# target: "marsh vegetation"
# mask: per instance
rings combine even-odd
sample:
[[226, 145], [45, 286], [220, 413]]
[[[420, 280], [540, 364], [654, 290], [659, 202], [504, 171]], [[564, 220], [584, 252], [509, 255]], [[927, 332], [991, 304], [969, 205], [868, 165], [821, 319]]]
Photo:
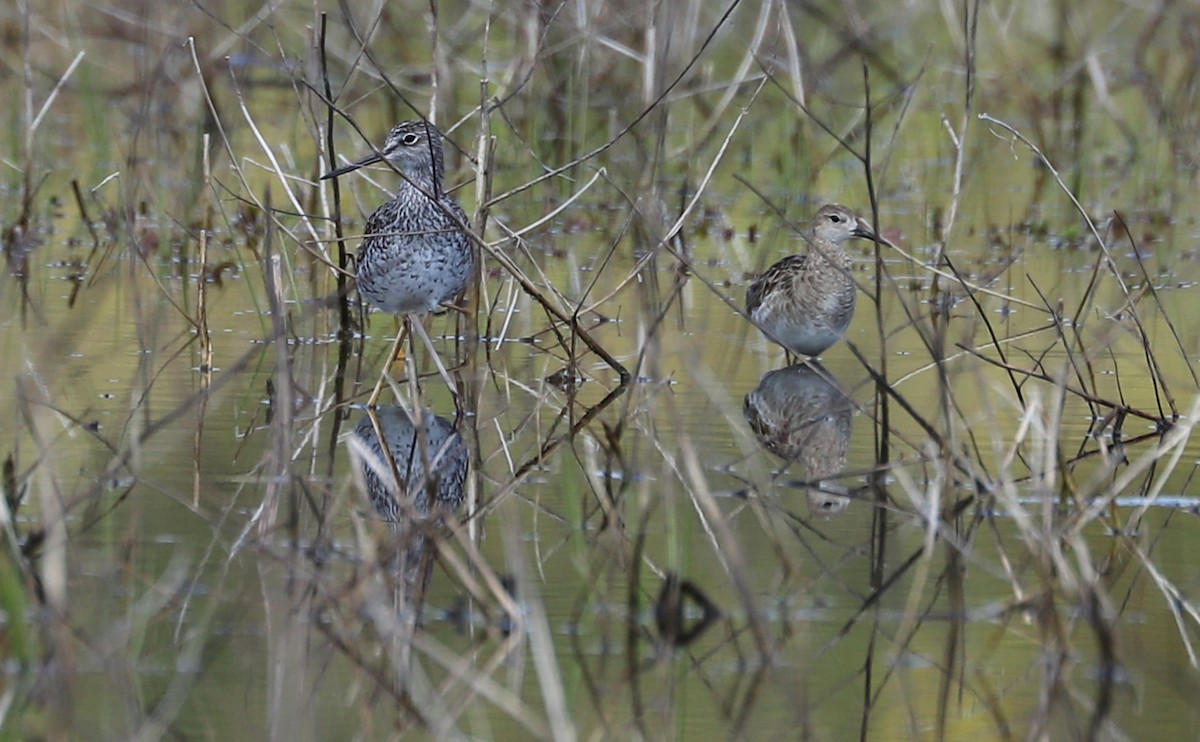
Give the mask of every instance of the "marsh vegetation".
[[[1197, 294], [1200, 9], [1186, 3], [870, 3], [790, 1], [296, 3], [17, 2], [0, 9], [0, 76], [9, 134], [0, 148], [0, 345], [4, 547], [0, 556], [0, 724], [10, 738], [217, 739], [537, 738], [1076, 739], [1191, 738], [1198, 720], [1200, 608], [1194, 559], [1200, 323], [1187, 307]], [[465, 209], [482, 268], [461, 309], [428, 316], [392, 364], [396, 320], [361, 303], [351, 280], [365, 219], [398, 183], [385, 167], [321, 181], [322, 173], [372, 153], [395, 122], [422, 117], [445, 132], [446, 188]], [[859, 306], [844, 340], [797, 367], [746, 319], [742, 296], [764, 268], [799, 248], [806, 219], [827, 202], [848, 204], [888, 242], [850, 242]], [[370, 498], [391, 470], [411, 475], [414, 502], [444, 483], [422, 474], [447, 461], [467, 463], [458, 510], [380, 518]], [[382, 377], [382, 416], [401, 423], [403, 444], [385, 455], [363, 403]]]

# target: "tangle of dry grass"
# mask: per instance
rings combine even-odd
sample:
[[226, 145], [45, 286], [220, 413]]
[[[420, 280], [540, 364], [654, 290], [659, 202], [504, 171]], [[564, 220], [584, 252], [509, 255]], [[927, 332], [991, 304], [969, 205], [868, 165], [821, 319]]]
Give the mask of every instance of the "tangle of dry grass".
[[[1200, 416], [1192, 334], [1163, 266], [1187, 252], [1186, 237], [1145, 214], [1185, 203], [1196, 48], [1184, 35], [1161, 57], [1147, 39], [1197, 21], [1191, 8], [1077, 10], [1060, 2], [1048, 50], [1029, 54], [1025, 12], [968, 1], [915, 12], [806, 3], [671, 3], [397, 3], [319, 13], [293, 5], [88, 10], [68, 29], [27, 2], [0, 14], [10, 46], [0, 87], [23, 101], [2, 176], [14, 197], [3, 213], [5, 337], [12, 342], [0, 562], [1, 649], [14, 673], [0, 695], [0, 724], [18, 736], [394, 737], [778, 736], [874, 737], [886, 730], [945, 739], [986, 728], [998, 738], [1115, 738], [1143, 732], [1125, 685], [1164, 666], [1140, 657], [1139, 615], [1177, 649], [1179, 674], [1194, 683], [1200, 610], [1174, 553], [1189, 524], [1164, 504], [1191, 495], [1192, 432]], [[397, 118], [435, 119], [448, 136], [449, 174], [484, 267], [464, 306], [417, 326], [403, 365], [391, 370], [391, 321], [363, 311], [353, 291], [355, 236], [396, 175], [317, 182], [339, 151], [364, 150]], [[785, 368], [745, 321], [739, 300], [751, 268], [791, 236], [791, 215], [834, 196], [870, 212], [879, 240], [857, 279], [873, 314], [819, 365]], [[362, 447], [348, 430], [374, 387], [386, 402], [451, 419], [471, 455], [463, 509], [390, 526], [372, 513]], [[1095, 182], [1089, 150], [1122, 152], [1156, 186]], [[402, 482], [416, 461], [433, 470], [445, 455], [416, 434], [408, 462], [389, 451], [372, 476]], [[86, 117], [64, 170], [55, 170], [51, 124]], [[1122, 106], [1130, 93], [1149, 104], [1145, 123]], [[1143, 122], [1164, 144], [1143, 147], [1135, 133]], [[915, 36], [946, 41], [916, 51], [905, 46]], [[1053, 238], [1072, 246], [1047, 259]]]

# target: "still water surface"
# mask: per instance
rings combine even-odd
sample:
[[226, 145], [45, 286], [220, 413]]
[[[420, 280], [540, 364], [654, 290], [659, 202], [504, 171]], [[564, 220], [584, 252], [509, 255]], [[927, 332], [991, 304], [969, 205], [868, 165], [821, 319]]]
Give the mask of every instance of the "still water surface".
[[[1084, 120], [1089, 152], [1054, 147], [1067, 113], [1019, 104], [1007, 26], [993, 19], [975, 108], [1034, 130], [1103, 232], [1110, 263], [1044, 165], [1004, 129], [972, 121], [955, 223], [939, 263], [939, 236], [954, 195], [955, 152], [941, 116], [959, 100], [954, 33], [916, 58], [871, 62], [915, 71], [933, 53], [931, 81], [890, 90], [873, 162], [881, 233], [903, 250], [854, 244], [860, 307], [846, 338], [813, 366], [794, 367], [737, 312], [751, 277], [802, 244], [795, 233], [823, 201], [870, 211], [862, 168], [773, 88], [738, 87], [735, 106], [715, 109], [754, 20], [740, 17], [694, 83], [704, 92], [663, 104], [671, 122], [660, 143], [650, 121], [581, 167], [494, 205], [487, 235], [568, 315], [581, 304], [580, 325], [631, 373], [629, 383], [486, 256], [477, 314], [435, 317], [426, 324], [460, 394], [458, 403], [422, 345], [408, 353], [421, 372], [421, 392], [402, 384], [397, 399], [456, 422], [473, 456], [467, 504], [436, 562], [419, 613], [387, 562], [394, 538], [373, 514], [346, 442], [388, 357], [395, 321], [371, 312], [348, 344], [340, 346], [332, 269], [313, 256], [336, 257], [331, 190], [312, 181], [324, 168], [311, 101], [285, 86], [253, 87], [249, 103], [225, 76], [212, 79], [229, 142], [210, 148], [207, 172], [193, 130], [195, 82], [183, 73], [151, 146], [130, 134], [124, 106], [108, 112], [92, 66], [51, 110], [55, 130], [31, 165], [43, 176], [30, 243], [7, 230], [0, 369], [11, 383], [0, 422], [26, 500], [15, 516], [19, 540], [51, 525], [56, 502], [66, 510], [66, 542], [35, 548], [25, 564], [49, 589], [65, 578], [60, 614], [33, 610], [45, 661], [12, 672], [18, 706], [33, 709], [18, 729], [104, 737], [384, 738], [403, 731], [438, 737], [612, 736], [870, 738], [1188, 738], [1197, 723], [1194, 627], [1197, 444], [1187, 438], [1146, 470], [1136, 468], [1196, 399], [1200, 324], [1194, 321], [1198, 204], [1175, 143], [1138, 104], [1120, 110], [1149, 133], [1140, 159], [1118, 178], [1126, 141], [1108, 117]], [[493, 196], [602, 143], [636, 114], [611, 81], [575, 60], [565, 93], [547, 71], [503, 109], [517, 123], [496, 127]], [[810, 100], [828, 120], [860, 135], [861, 66], [831, 61]], [[386, 91], [347, 85], [348, 106], [369, 137], [393, 124]], [[352, 238], [385, 194], [362, 177], [342, 184], [344, 232]], [[452, 154], [450, 175], [469, 214], [477, 202], [471, 163]], [[661, 590], [674, 579], [686, 584], [682, 626], [671, 626]], [[367, 144], [338, 123], [340, 154], [364, 153]], [[808, 38], [814, 55], [838, 38], [828, 21]], [[659, 244], [689, 199], [697, 197], [677, 239]], [[999, 295], [967, 294], [937, 265]], [[589, 115], [559, 122], [558, 95]], [[1102, 111], [1116, 103], [1087, 86], [1080, 94]], [[517, 245], [502, 236], [550, 214]], [[475, 153], [473, 122], [451, 136]], [[78, 178], [95, 241], [69, 184]], [[1092, 494], [1120, 496], [1082, 517]], [[460, 79], [456, 100], [464, 114], [475, 101]], [[271, 223], [243, 199], [279, 208]], [[285, 340], [273, 341], [273, 321], [287, 314]], [[1135, 53], [1116, 41], [1107, 60]], [[253, 68], [273, 81], [286, 66]], [[201, 348], [211, 337], [211, 374]]]

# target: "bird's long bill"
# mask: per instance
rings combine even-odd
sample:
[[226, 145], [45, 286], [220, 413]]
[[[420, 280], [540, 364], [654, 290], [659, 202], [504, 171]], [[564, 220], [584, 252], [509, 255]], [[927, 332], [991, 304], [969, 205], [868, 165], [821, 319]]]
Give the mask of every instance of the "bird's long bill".
[[379, 154], [372, 154], [360, 160], [347, 164], [330, 171], [319, 178], [323, 180], [333, 178], [371, 164], [382, 161], [384, 158]]
[[854, 232], [852, 234], [856, 237], [862, 238], [871, 241], [876, 241], [880, 244], [895, 248], [896, 246], [885, 237], [881, 235], [877, 236], [873, 231], [868, 223], [861, 218], [857, 218]]
[[868, 223], [861, 218], [856, 218], [853, 233], [852, 231], [853, 236], [867, 240], [874, 241], [876, 240], [876, 236]]

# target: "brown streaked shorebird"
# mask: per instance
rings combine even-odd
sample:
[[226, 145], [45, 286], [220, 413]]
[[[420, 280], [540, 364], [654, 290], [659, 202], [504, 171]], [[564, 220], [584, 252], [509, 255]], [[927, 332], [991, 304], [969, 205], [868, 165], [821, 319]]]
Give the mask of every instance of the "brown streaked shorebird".
[[320, 178], [329, 179], [386, 159], [405, 176], [393, 198], [376, 209], [367, 220], [364, 238], [357, 255], [357, 285], [359, 293], [371, 304], [391, 313], [401, 315], [428, 313], [453, 300], [465, 290], [474, 272], [474, 251], [461, 225], [466, 223], [466, 213], [443, 189], [444, 164], [441, 134], [434, 125], [421, 119], [399, 123], [389, 133], [381, 150], [360, 160], [332, 170]]
[[837, 204], [827, 204], [818, 211], [810, 234], [806, 236], [810, 248], [807, 254], [787, 256], [774, 264], [747, 289], [746, 310], [751, 319], [769, 339], [783, 346], [787, 351], [802, 356], [817, 356], [841, 339], [849, 325], [856, 305], [856, 288], [851, 273], [852, 259], [841, 246], [842, 242], [853, 237], [875, 240], [875, 233], [847, 207]]

